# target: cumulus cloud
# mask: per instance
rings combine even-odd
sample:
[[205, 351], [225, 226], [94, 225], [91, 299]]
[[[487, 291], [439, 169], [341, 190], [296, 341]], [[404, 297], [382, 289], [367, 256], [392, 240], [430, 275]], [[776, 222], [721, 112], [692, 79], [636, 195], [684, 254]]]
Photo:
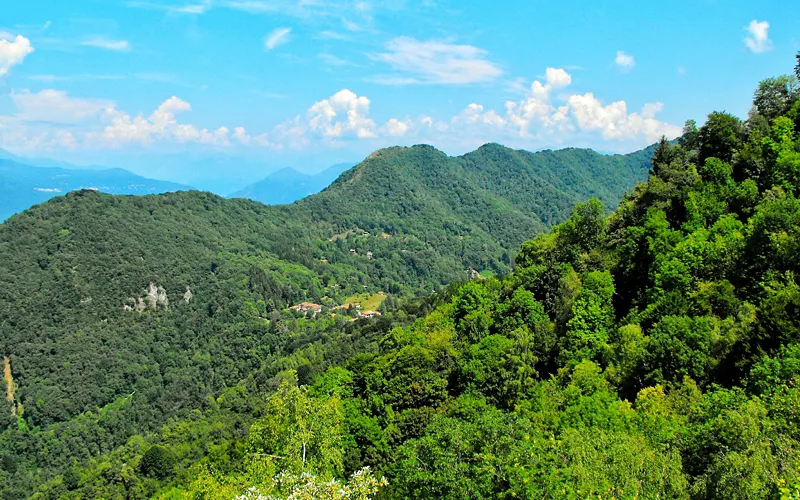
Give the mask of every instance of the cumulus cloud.
[[409, 130], [412, 124], [411, 120], [406, 120], [402, 121], [395, 118], [390, 118], [392, 119], [388, 120], [384, 128], [385, 130], [385, 134], [392, 137], [401, 137], [405, 135]]
[[604, 139], [621, 140], [629, 140], [641, 137], [651, 144], [656, 141], [662, 136], [666, 136], [671, 139], [680, 135], [682, 131], [680, 127], [662, 122], [655, 118], [655, 114], [662, 110], [663, 106], [661, 102], [646, 104], [640, 112], [628, 113], [626, 101], [618, 101], [605, 105], [591, 93], [581, 95], [572, 95], [568, 100], [570, 112], [575, 118], [578, 126], [581, 130], [594, 131], [599, 131]]
[[332, 96], [316, 103], [307, 111], [309, 131], [320, 134], [325, 138], [335, 138], [350, 134], [360, 138], [368, 138], [375, 137], [375, 122], [368, 117], [370, 104], [370, 100], [364, 96], [359, 96], [347, 89], [343, 89]]
[[180, 143], [196, 142], [216, 146], [226, 146], [230, 145], [228, 128], [223, 126], [212, 131], [189, 124], [178, 123], [177, 115], [191, 110], [191, 104], [173, 95], [161, 104], [147, 118], [140, 114], [134, 117], [113, 107], [109, 107], [104, 110], [104, 116], [107, 123], [100, 136], [104, 141], [112, 145], [121, 145], [132, 142], [147, 143], [156, 140], [170, 140]]
[[30, 40], [18, 34], [12, 41], [10, 35], [6, 34], [0, 34], [0, 76], [6, 75], [9, 71], [11, 67], [22, 63], [26, 56], [33, 52], [34, 48], [31, 45]]
[[658, 120], [654, 117], [663, 107], [662, 103], [647, 104], [638, 112], [629, 112], [625, 100], [604, 104], [591, 93], [569, 95], [562, 100], [553, 99], [552, 90], [566, 88], [572, 83], [571, 75], [562, 68], [548, 68], [542, 81], [533, 81], [524, 99], [506, 102], [504, 112], [498, 112], [477, 103], [470, 104], [451, 120], [450, 136], [472, 137], [475, 143], [494, 140], [541, 147], [583, 141], [595, 134], [605, 142], [609, 141], [629, 147], [643, 146], [654, 142], [664, 135], [670, 138], [678, 137], [682, 128]]
[[128, 41], [124, 40], [112, 40], [100, 37], [95, 38], [84, 41], [81, 45], [86, 46], [104, 49], [106, 50], [126, 52], [131, 50], [131, 47]]
[[43, 90], [37, 93], [33, 93], [26, 89], [19, 92], [12, 91], [11, 98], [18, 110], [17, 118], [28, 121], [41, 121], [66, 124], [83, 122], [98, 115], [106, 108], [112, 105], [109, 101], [94, 99], [73, 98], [63, 91], [48, 89]]
[[505, 104], [507, 122], [513, 129], [513, 133], [521, 137], [529, 137], [539, 130], [557, 126], [565, 123], [565, 110], [558, 108], [551, 103], [551, 90], [564, 88], [570, 85], [572, 81], [571, 75], [562, 68], [547, 68], [545, 74], [545, 82], [535, 81], [532, 84], [526, 97], [519, 102], [509, 101]]
[[546, 82], [549, 87], [557, 89], [569, 86], [572, 81], [571, 75], [561, 68], [546, 68]]
[[747, 48], [752, 52], [758, 54], [771, 50], [773, 46], [768, 34], [770, 26], [769, 22], [765, 21], [758, 21], [754, 19], [748, 25], [745, 29], [748, 34], [744, 39], [744, 42]]
[[234, 130], [233, 139], [244, 145], [249, 145], [252, 139], [250, 135], [249, 135], [244, 127], [236, 127]]
[[614, 63], [621, 71], [630, 71], [636, 64], [634, 56], [628, 54], [623, 51], [617, 51]]
[[[49, 90], [34, 94], [24, 90], [11, 95], [20, 112], [10, 117], [0, 117], [0, 143], [23, 149], [25, 145], [33, 147], [107, 148], [146, 144], [198, 144], [216, 148], [227, 147], [268, 148], [274, 151], [286, 149], [306, 149], [313, 146], [339, 147], [361, 143], [361, 148], [370, 149], [400, 143], [430, 142], [446, 148], [471, 148], [486, 142], [499, 142], [528, 150], [561, 145], [599, 147], [605, 150], [628, 151], [651, 144], [664, 135], [671, 139], [681, 134], [681, 127], [659, 120], [656, 115], [664, 109], [661, 102], [650, 103], [637, 110], [630, 110], [626, 101], [604, 102], [592, 92], [575, 93], [568, 90], [572, 83], [572, 76], [564, 68], [547, 68], [544, 75], [530, 84], [521, 98], [508, 101], [496, 109], [479, 102], [471, 102], [455, 115], [440, 117], [425, 116], [398, 118], [387, 116], [379, 127], [371, 114], [372, 101], [346, 88], [312, 104], [305, 112], [284, 121], [266, 131], [250, 132], [243, 127], [204, 128], [186, 122], [181, 118], [192, 110], [190, 103], [175, 96], [165, 100], [150, 113], [133, 115], [119, 109], [114, 103], [101, 100], [72, 98], [62, 91]], [[70, 129], [58, 128], [57, 123], [70, 123]]]
[[503, 73], [497, 65], [486, 59], [487, 51], [470, 45], [462, 45], [436, 41], [421, 41], [408, 37], [398, 37], [386, 43], [386, 52], [370, 56], [375, 60], [387, 63], [396, 73], [392, 75], [385, 75], [375, 78], [375, 82], [389, 84], [434, 84], [455, 85], [493, 81]]
[[265, 42], [265, 46], [266, 50], [272, 50], [288, 42], [291, 31], [291, 28], [286, 27], [282, 27], [274, 30], [266, 37]]

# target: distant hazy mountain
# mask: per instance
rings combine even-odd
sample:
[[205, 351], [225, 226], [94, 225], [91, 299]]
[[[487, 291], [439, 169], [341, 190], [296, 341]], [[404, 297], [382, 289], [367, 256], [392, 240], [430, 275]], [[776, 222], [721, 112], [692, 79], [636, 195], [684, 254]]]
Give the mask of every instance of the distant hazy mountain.
[[354, 166], [350, 163], [341, 163], [332, 166], [322, 172], [313, 175], [301, 173], [294, 169], [288, 167], [275, 172], [261, 180], [231, 194], [228, 198], [245, 198], [271, 205], [282, 204], [287, 204], [317, 193], [323, 190], [344, 172]]
[[91, 170], [33, 166], [21, 162], [26, 160], [0, 149], [0, 222], [14, 214], [56, 196], [78, 189], [93, 189], [112, 194], [152, 194], [191, 189], [191, 187], [175, 183], [144, 178], [122, 169]]
[[149, 152], [133, 153], [125, 156], [113, 155], [99, 155], [92, 161], [102, 165], [113, 165], [146, 177], [188, 184], [200, 190], [207, 191], [223, 196], [233, 192], [276, 170], [274, 166], [267, 160], [233, 156], [219, 153], [207, 153], [200, 151], [189, 151], [181, 153], [155, 153]]

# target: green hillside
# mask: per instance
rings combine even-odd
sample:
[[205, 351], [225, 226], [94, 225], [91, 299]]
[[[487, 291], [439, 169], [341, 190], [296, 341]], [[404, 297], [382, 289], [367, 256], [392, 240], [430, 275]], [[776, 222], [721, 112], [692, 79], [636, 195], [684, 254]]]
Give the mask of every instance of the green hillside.
[[[452, 158], [428, 146], [382, 149], [345, 174], [326, 190], [292, 205], [271, 207], [245, 200], [227, 200], [207, 193], [183, 192], [152, 196], [113, 196], [90, 191], [73, 192], [11, 217], [0, 229], [0, 356], [7, 357], [14, 396], [0, 418], [5, 431], [0, 435], [2, 496], [17, 499], [57, 474], [125, 443], [132, 436], [155, 431], [165, 424], [189, 417], [193, 411], [215, 411], [214, 397], [246, 380], [248, 394], [271, 393], [280, 378], [305, 365], [307, 378], [373, 344], [374, 336], [353, 345], [350, 338], [331, 355], [322, 350], [290, 356], [310, 343], [338, 332], [368, 328], [343, 316], [332, 319], [326, 311], [359, 293], [387, 292], [381, 325], [408, 321], [421, 312], [395, 311], [400, 299], [425, 295], [471, 276], [471, 269], [500, 274], [509, 272], [513, 253], [521, 242], [567, 217], [574, 202], [596, 195], [611, 207], [648, 172], [651, 149], [623, 156], [607, 156], [583, 150], [530, 153], [489, 145], [465, 156]], [[285, 308], [302, 301], [314, 301], [327, 308], [319, 318], [299, 318]]]
[[[662, 140], [654, 152], [652, 175], [624, 198], [610, 218], [598, 199], [576, 205], [566, 221], [522, 244], [513, 273], [453, 285], [442, 293], [391, 308], [377, 321], [341, 322], [324, 315], [315, 319], [275, 318], [274, 327], [286, 331], [261, 367], [208, 400], [202, 411], [131, 437], [125, 444], [82, 463], [59, 458], [64, 473], [38, 488], [37, 498], [374, 498], [449, 498], [797, 499], [800, 495], [800, 293], [796, 277], [800, 267], [800, 93], [791, 78], [781, 77], [760, 83], [748, 121], [715, 111], [699, 129], [689, 121], [677, 146]], [[25, 446], [34, 432], [19, 417], [3, 436], [5, 449], [21, 450], [4, 461], [7, 477], [29, 466]], [[103, 411], [73, 420], [93, 428], [126, 414], [121, 408], [137, 401], [134, 394]]]

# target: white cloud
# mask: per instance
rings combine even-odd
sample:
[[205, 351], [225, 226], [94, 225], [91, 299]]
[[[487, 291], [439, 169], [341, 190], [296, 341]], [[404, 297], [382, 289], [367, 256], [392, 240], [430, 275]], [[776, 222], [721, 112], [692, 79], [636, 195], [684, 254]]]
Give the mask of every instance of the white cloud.
[[199, 15], [203, 14], [210, 9], [211, 3], [210, 1], [202, 3], [194, 4], [188, 4], [174, 7], [170, 9], [170, 12], [176, 14], [186, 14]]
[[335, 138], [354, 133], [358, 138], [368, 138], [375, 137], [375, 122], [367, 116], [369, 113], [370, 101], [367, 97], [359, 96], [347, 89], [343, 89], [332, 96], [315, 103], [307, 112], [309, 130], [319, 133], [325, 138]]
[[673, 139], [681, 134], [682, 130], [680, 127], [655, 120], [655, 114], [663, 109], [663, 103], [658, 102], [644, 105], [642, 111], [628, 114], [626, 101], [617, 101], [604, 106], [592, 93], [570, 96], [568, 102], [571, 114], [575, 117], [579, 129], [589, 131], [600, 131], [604, 139], [621, 140], [631, 140], [643, 137], [648, 143], [653, 143], [663, 136]]
[[33, 52], [34, 48], [30, 45], [30, 40], [18, 34], [12, 41], [10, 36], [4, 36], [0, 37], [0, 76], [4, 76], [9, 72], [10, 68], [23, 62], [26, 56]]
[[747, 48], [752, 52], [757, 54], [771, 50], [773, 46], [772, 42], [769, 38], [768, 31], [771, 25], [766, 21], [758, 21], [753, 19], [745, 29], [748, 34], [744, 39], [744, 42]]
[[105, 120], [110, 123], [103, 129], [102, 134], [90, 134], [86, 137], [97, 139], [100, 138], [110, 145], [118, 146], [133, 142], [146, 143], [157, 140], [172, 141], [179, 143], [188, 143], [193, 142], [216, 146], [230, 146], [229, 129], [223, 126], [212, 131], [189, 124], [178, 123], [177, 115], [191, 110], [191, 104], [173, 95], [161, 104], [149, 117], [145, 118], [142, 114], [133, 117], [111, 106], [105, 110]]
[[236, 127], [233, 135], [233, 139], [244, 145], [248, 145], [252, 139], [250, 135], [246, 131], [245, 127]]
[[84, 41], [81, 45], [115, 51], [130, 51], [131, 49], [129, 42], [125, 40], [112, 40], [100, 37], [95, 38]]
[[614, 64], [619, 67], [621, 71], [629, 71], [635, 66], [636, 62], [633, 56], [628, 54], [623, 51], [617, 51], [615, 59]]
[[461, 45], [438, 41], [421, 41], [408, 37], [398, 37], [386, 43], [386, 52], [371, 56], [373, 59], [387, 63], [398, 73], [394, 75], [380, 76], [374, 79], [379, 83], [394, 84], [440, 84], [453, 85], [486, 82], [494, 80], [502, 74], [501, 68], [485, 58], [488, 54], [485, 50], [469, 45]]
[[[215, 148], [241, 147], [269, 149], [275, 151], [316, 147], [353, 147], [359, 149], [374, 149], [382, 146], [425, 142], [458, 151], [492, 141], [526, 149], [549, 148], [559, 146], [593, 147], [608, 151], [630, 151], [651, 144], [664, 135], [671, 139], [682, 133], [680, 127], [659, 120], [655, 117], [664, 108], [661, 102], [646, 104], [638, 111], [630, 111], [624, 99], [606, 104], [592, 92], [571, 93], [567, 90], [572, 83], [572, 76], [564, 68], [547, 68], [544, 75], [530, 85], [523, 96], [494, 109], [479, 102], [472, 102], [454, 116], [389, 118], [379, 127], [371, 114], [372, 103], [368, 97], [343, 89], [311, 105], [305, 113], [286, 120], [266, 131], [252, 133], [243, 127], [205, 128], [181, 121], [182, 116], [192, 110], [190, 103], [174, 96], [162, 102], [152, 113], [133, 115], [118, 109], [114, 103], [101, 100], [72, 98], [62, 91], [49, 90], [34, 94], [24, 91], [11, 94], [21, 112], [13, 116], [0, 116], [0, 144], [19, 150], [58, 148], [98, 149], [147, 145], [153, 147], [197, 144]], [[69, 123], [69, 129], [59, 125]]]
[[264, 43], [267, 50], [272, 50], [279, 46], [284, 44], [288, 42], [291, 31], [291, 28], [286, 27], [282, 27], [274, 30], [267, 36]]
[[506, 120], [514, 130], [515, 135], [522, 137], [528, 137], [536, 130], [546, 127], [552, 127], [565, 122], [565, 110], [556, 108], [551, 102], [550, 97], [551, 90], [564, 88], [570, 85], [572, 81], [571, 75], [562, 68], [547, 68], [545, 74], [545, 81], [544, 85], [539, 80], [533, 82], [527, 96], [519, 102], [510, 101], [506, 103]]
[[546, 68], [546, 79], [547, 85], [553, 88], [557, 89], [569, 86], [572, 81], [571, 75], [563, 69], [559, 68]]
[[424, 128], [438, 132], [445, 132], [450, 128], [448, 124], [442, 121], [434, 119], [433, 117], [427, 116], [423, 116], [418, 119], [418, 123]]
[[[487, 109], [479, 103], [472, 103], [451, 119], [451, 128], [438, 138], [443, 141], [458, 141], [471, 147], [484, 142], [495, 141], [513, 144], [528, 148], [549, 147], [560, 144], [579, 145], [603, 143], [603, 149], [632, 149], [653, 143], [663, 135], [673, 139], [681, 133], [681, 128], [658, 120], [654, 117], [663, 107], [662, 103], [647, 104], [638, 112], [629, 113], [625, 100], [605, 105], [591, 93], [570, 95], [560, 99], [554, 99], [552, 90], [568, 87], [571, 83], [571, 75], [563, 69], [548, 68], [543, 81], [534, 81], [523, 100], [506, 102], [504, 112]], [[426, 118], [427, 123], [432, 123], [432, 119]]]
[[37, 93], [33, 93], [26, 89], [20, 92], [11, 92], [11, 98], [19, 112], [16, 116], [24, 121], [41, 121], [59, 123], [80, 123], [97, 116], [103, 110], [112, 105], [108, 100], [73, 98], [63, 91], [48, 89], [43, 90]]
[[150, 120], [154, 126], [156, 131], [160, 131], [164, 130], [170, 125], [177, 123], [176, 114], [184, 112], [191, 111], [191, 105], [187, 102], [175, 96], [172, 96], [161, 104], [150, 116]]
[[402, 121], [395, 118], [390, 118], [392, 119], [388, 120], [385, 126], [385, 134], [392, 137], [400, 137], [405, 135], [409, 130], [411, 126], [411, 120], [406, 120]]

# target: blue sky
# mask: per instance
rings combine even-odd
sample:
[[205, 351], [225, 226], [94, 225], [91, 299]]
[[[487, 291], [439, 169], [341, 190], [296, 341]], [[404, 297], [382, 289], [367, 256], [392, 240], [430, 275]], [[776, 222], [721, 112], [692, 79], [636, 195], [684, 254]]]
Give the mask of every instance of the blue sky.
[[[289, 165], [312, 170], [344, 160], [358, 160], [379, 146], [429, 143], [455, 155], [492, 141], [530, 150], [579, 146], [624, 153], [650, 144], [662, 134], [674, 136], [688, 117], [701, 121], [708, 112], [719, 109], [746, 116], [752, 91], [761, 78], [790, 72], [800, 44], [800, 3], [781, 1], [580, 2], [400, 0], [202, 0], [167, 2], [152, 0], [29, 0], [0, 6], [0, 147], [25, 155], [62, 159], [85, 164], [131, 164], [131, 158], [156, 158], [160, 155], [225, 155], [273, 167]], [[133, 169], [147, 174], [147, 164]]]

